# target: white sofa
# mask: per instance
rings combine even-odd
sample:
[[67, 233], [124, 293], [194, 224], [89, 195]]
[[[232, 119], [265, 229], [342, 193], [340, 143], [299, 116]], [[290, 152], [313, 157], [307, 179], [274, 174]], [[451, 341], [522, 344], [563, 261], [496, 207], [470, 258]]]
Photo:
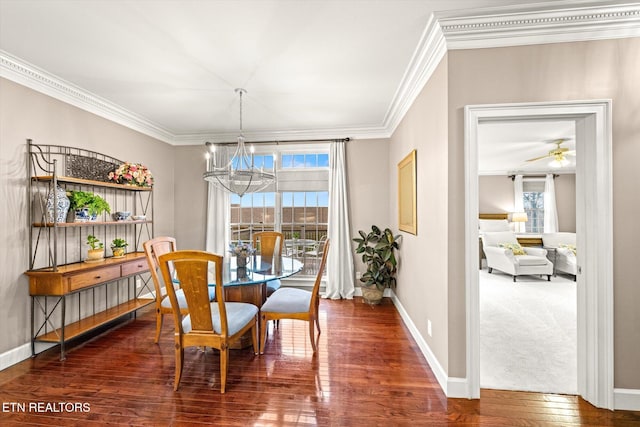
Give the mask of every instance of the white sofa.
[[519, 245], [516, 237], [514, 233], [510, 231], [500, 231], [496, 232], [484, 232], [482, 236], [483, 249], [486, 256], [488, 269], [489, 273], [496, 269], [513, 276], [514, 283], [517, 276], [528, 275], [546, 275], [549, 282], [553, 273], [553, 263], [546, 258], [547, 252], [544, 248], [523, 247], [525, 255], [514, 255], [512, 249], [501, 247], [501, 244]]
[[546, 233], [542, 235], [543, 245], [547, 248], [554, 249], [556, 253], [554, 265], [555, 267], [555, 273], [561, 272], [572, 275], [574, 281], [576, 280], [577, 270], [577, 262], [575, 250], [576, 246], [576, 234], [571, 232], [560, 232], [556, 233]]

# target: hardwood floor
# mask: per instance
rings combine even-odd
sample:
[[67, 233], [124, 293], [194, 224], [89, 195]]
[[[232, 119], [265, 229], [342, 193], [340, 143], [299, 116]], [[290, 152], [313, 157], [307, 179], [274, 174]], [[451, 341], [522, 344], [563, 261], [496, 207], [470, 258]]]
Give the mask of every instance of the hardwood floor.
[[345, 426], [401, 425], [567, 426], [582, 425], [605, 426], [640, 426], [640, 412], [600, 410], [574, 396], [483, 390], [481, 400], [447, 399], [392, 303], [387, 298], [381, 306], [370, 307], [357, 298], [351, 301], [320, 301], [321, 331], [318, 354], [313, 358], [306, 322], [282, 320], [278, 330], [270, 329], [265, 354], [255, 357], [250, 349], [231, 351], [226, 395], [219, 392], [219, 358], [215, 351], [186, 350], [183, 378], [178, 392], [173, 392], [174, 364], [172, 322], [166, 322], [158, 345], [154, 344], [155, 316], [149, 312], [93, 340], [70, 349], [66, 361], [60, 362], [57, 347], [0, 372], [0, 425], [54, 425], [58, 426], [117, 425], [205, 425], [228, 426], [296, 425]]

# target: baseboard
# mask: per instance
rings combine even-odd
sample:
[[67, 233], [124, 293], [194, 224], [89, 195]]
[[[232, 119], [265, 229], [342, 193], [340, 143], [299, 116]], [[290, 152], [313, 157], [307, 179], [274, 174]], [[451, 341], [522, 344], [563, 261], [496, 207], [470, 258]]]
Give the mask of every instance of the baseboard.
[[30, 342], [0, 354], [0, 371], [5, 369], [15, 364], [27, 359], [31, 356], [31, 346]]
[[614, 410], [625, 410], [640, 411], [640, 389], [626, 389], [614, 388]]
[[[392, 291], [390, 296], [403, 321], [409, 330], [432, 370], [440, 386], [447, 397], [456, 397], [454, 396], [449, 396], [449, 383], [457, 391], [458, 388], [457, 381], [453, 381], [448, 378], [447, 374], [440, 364], [428, 345], [419, 332], [417, 328], [397, 297]], [[464, 387], [466, 392], [466, 386]]]

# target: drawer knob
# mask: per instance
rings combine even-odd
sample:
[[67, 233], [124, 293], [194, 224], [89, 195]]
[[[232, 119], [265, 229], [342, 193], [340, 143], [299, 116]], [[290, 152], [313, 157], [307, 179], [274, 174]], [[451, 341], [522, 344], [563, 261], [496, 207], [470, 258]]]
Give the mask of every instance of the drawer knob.
[[143, 265], [139, 264], [138, 263], [138, 268], [143, 268]]
[[99, 275], [94, 277], [96, 278], [94, 279], [99, 279], [102, 277]]

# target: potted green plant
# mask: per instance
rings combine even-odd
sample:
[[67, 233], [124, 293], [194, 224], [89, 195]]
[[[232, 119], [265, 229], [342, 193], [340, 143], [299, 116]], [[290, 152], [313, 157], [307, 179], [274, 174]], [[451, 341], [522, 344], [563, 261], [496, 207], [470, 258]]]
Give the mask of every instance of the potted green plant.
[[121, 258], [125, 256], [125, 251], [128, 244], [124, 239], [119, 238], [115, 238], [111, 243], [111, 248], [113, 255], [114, 258]]
[[88, 250], [86, 262], [96, 262], [102, 260], [104, 257], [104, 247], [102, 242], [98, 238], [93, 235], [87, 235], [87, 244], [90, 248]]
[[95, 221], [98, 215], [104, 212], [110, 213], [110, 206], [102, 197], [94, 193], [76, 190], [73, 190], [67, 193], [70, 201], [70, 209], [75, 211], [75, 222]]
[[385, 288], [395, 287], [396, 283], [397, 261], [395, 254], [395, 250], [399, 249], [399, 235], [394, 235], [388, 227], [383, 230], [373, 224], [371, 231], [368, 234], [361, 230], [359, 232], [360, 237], [352, 239], [358, 244], [356, 250], [356, 254], [361, 254], [363, 263], [366, 265], [366, 271], [361, 277], [363, 297], [365, 301], [370, 304], [379, 304], [382, 299]]

